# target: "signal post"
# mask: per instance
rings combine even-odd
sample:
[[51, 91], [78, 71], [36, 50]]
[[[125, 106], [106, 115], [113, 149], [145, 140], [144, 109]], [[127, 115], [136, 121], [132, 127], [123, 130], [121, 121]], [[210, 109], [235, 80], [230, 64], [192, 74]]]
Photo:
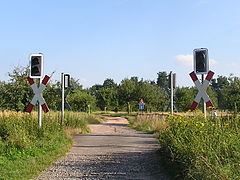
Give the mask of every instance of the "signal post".
[[65, 88], [71, 87], [70, 86], [70, 75], [68, 74], [61, 73], [61, 77], [62, 93], [62, 106], [61, 110], [62, 108], [61, 115], [61, 123], [63, 126], [64, 122], [64, 118], [65, 104]]
[[170, 92], [171, 96], [170, 100], [171, 108], [171, 115], [173, 115], [174, 109], [174, 90], [176, 87], [176, 73], [174, 73], [171, 71], [168, 78]]
[[[32, 110], [37, 101], [38, 101], [38, 116], [39, 126], [41, 129], [42, 123], [42, 107], [44, 110], [44, 112], [48, 112], [49, 110], [49, 109], [46, 104], [44, 99], [42, 96], [42, 92], [45, 88], [50, 78], [50, 77], [46, 75], [42, 81], [43, 71], [43, 54], [41, 53], [37, 53], [39, 54], [31, 54], [30, 57], [30, 77], [28, 77], [28, 81], [31, 86], [31, 87], [35, 94], [30, 104], [27, 106], [26, 111], [27, 112], [31, 113]], [[39, 83], [38, 86], [39, 86], [38, 88], [33, 79], [39, 79]]]
[[[206, 119], [206, 106], [210, 107], [211, 105], [213, 108], [213, 105], [209, 97], [206, 92], [206, 90], [215, 72], [209, 71], [209, 62], [208, 49], [206, 48], [199, 48], [193, 50], [194, 64], [194, 71], [189, 74], [199, 91], [192, 104], [190, 109], [194, 111], [197, 107], [202, 97], [203, 99], [203, 110], [204, 116]], [[201, 75], [201, 84], [197, 77], [197, 75]], [[204, 75], [207, 74], [205, 81], [204, 79]]]

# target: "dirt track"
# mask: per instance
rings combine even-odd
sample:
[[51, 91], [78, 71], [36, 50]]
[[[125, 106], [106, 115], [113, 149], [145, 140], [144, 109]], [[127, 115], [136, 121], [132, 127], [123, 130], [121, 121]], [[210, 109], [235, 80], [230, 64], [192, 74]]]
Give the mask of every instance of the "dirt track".
[[121, 180], [126, 179], [168, 179], [162, 170], [160, 163], [160, 159], [156, 152], [159, 146], [156, 140], [152, 135], [136, 131], [126, 127], [128, 123], [126, 119], [118, 117], [109, 117], [107, 123], [95, 125], [90, 125], [92, 134], [82, 135], [76, 135], [74, 138], [74, 144], [70, 152], [64, 157], [58, 160], [53, 166], [46, 169], [37, 179], [112, 179], [110, 180], [117, 179]]

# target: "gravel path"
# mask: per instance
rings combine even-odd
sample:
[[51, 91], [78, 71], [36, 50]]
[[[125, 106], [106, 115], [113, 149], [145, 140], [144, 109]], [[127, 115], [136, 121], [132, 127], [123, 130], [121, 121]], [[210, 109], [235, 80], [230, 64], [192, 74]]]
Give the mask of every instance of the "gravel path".
[[109, 117], [106, 123], [95, 125], [90, 125], [92, 134], [82, 135], [76, 135], [74, 138], [74, 144], [70, 152], [66, 156], [61, 158], [51, 167], [47, 168], [37, 179], [39, 180], [44, 179], [67, 179], [71, 180], [76, 179], [96, 180], [109, 179], [113, 180], [116, 179], [122, 180], [127, 179], [149, 179], [164, 180], [169, 178], [164, 174], [160, 164], [160, 159], [156, 152], [159, 147], [159, 145], [153, 135], [133, 130], [127, 127], [128, 122], [126, 119], [118, 117]]

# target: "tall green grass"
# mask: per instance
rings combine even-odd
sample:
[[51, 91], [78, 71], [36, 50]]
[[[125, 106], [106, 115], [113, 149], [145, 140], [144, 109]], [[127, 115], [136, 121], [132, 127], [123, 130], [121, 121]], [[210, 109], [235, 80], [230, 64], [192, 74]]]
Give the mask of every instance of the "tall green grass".
[[[136, 126], [136, 125], [151, 129], [158, 133], [161, 148], [160, 150], [165, 161], [168, 165], [169, 169], [172, 169], [171, 173], [174, 174], [174, 179], [217, 179], [215, 180], [224, 179], [240, 179], [240, 117], [228, 117], [210, 118], [206, 120], [201, 116], [190, 117], [184, 116], [169, 116], [163, 124], [163, 120], [160, 116], [157, 124], [157, 118], [138, 117], [131, 123]], [[155, 128], [162, 125], [162, 128]]]
[[65, 120], [64, 122], [65, 126], [60, 125], [60, 112], [50, 112], [43, 115], [42, 124], [41, 128], [38, 127], [37, 113], [35, 112], [31, 114], [25, 113], [21, 113], [6, 111], [0, 112], [0, 179], [29, 179], [35, 176], [59, 157], [65, 154], [70, 148], [72, 142], [70, 136], [69, 136], [76, 128], [78, 133], [85, 133], [89, 131], [87, 126], [89, 122], [93, 123], [97, 123], [99, 122], [97, 117], [93, 115], [89, 115], [85, 113], [69, 112], [65, 112]]

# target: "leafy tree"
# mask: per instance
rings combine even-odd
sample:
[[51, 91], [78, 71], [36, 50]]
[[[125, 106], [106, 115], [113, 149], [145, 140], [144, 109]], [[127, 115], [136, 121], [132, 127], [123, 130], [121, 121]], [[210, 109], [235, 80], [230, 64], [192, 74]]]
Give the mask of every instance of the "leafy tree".
[[71, 85], [70, 90], [71, 92], [75, 92], [79, 90], [82, 90], [83, 89], [81, 84], [78, 82], [80, 80], [76, 80], [72, 77], [71, 76], [70, 83], [70, 87]]
[[230, 77], [229, 80], [229, 86], [225, 87], [222, 91], [222, 101], [223, 99], [222, 106], [226, 109], [234, 111], [240, 111], [240, 79], [237, 77]]
[[[93, 107], [97, 106], [103, 110], [105, 106], [110, 110], [118, 110], [118, 109], [126, 111], [129, 104], [136, 111], [138, 108], [139, 99], [143, 99], [146, 104], [146, 109], [154, 111], [163, 111], [164, 106], [168, 104], [169, 100], [168, 89], [168, 78], [167, 73], [163, 71], [158, 73], [157, 84], [153, 81], [145, 81], [141, 80], [137, 77], [132, 77], [129, 79], [124, 79], [119, 85], [114, 82], [114, 80], [109, 78], [104, 81], [102, 85], [95, 85], [87, 90], [82, 90], [82, 86], [73, 78], [71, 78], [71, 88], [65, 90], [65, 94], [70, 94], [67, 98], [69, 103], [75, 111], [86, 111], [89, 104]], [[28, 69], [25, 67], [15, 67], [12, 72], [9, 73], [10, 80], [7, 82], [0, 82], [0, 109], [6, 109], [18, 111], [23, 111], [33, 97], [33, 92], [26, 79], [28, 75]], [[240, 111], [240, 79], [231, 75], [229, 77], [223, 76], [218, 76], [217, 78], [212, 80], [210, 87], [208, 87], [207, 92], [213, 102], [214, 105], [221, 109], [225, 109], [237, 111]], [[184, 87], [180, 88], [177, 88], [175, 94], [175, 102], [177, 105], [179, 111], [187, 111], [189, 108], [198, 91], [195, 87]], [[54, 83], [50, 82], [46, 87], [43, 93], [43, 95], [51, 110], [60, 110], [61, 100], [61, 82], [56, 82]], [[201, 102], [199, 108], [201, 108], [202, 104]]]
[[159, 110], [163, 110], [167, 100], [165, 93], [161, 88], [156, 85], [151, 83], [151, 81], [142, 81], [144, 80], [139, 81], [137, 77], [133, 77], [129, 79], [124, 79], [119, 86], [118, 92], [118, 96], [120, 104], [125, 111], [129, 103], [133, 109], [133, 110], [137, 110], [140, 99], [144, 100], [146, 104], [146, 108], [148, 108], [148, 110], [155, 110], [153, 111]]
[[162, 72], [157, 73], [158, 77], [157, 78], [157, 85], [160, 87], [164, 89], [168, 89], [168, 77], [167, 72], [164, 71]]
[[88, 92], [92, 95], [97, 97], [98, 93], [98, 91], [104, 86], [97, 84], [95, 85], [94, 85], [88, 89]]
[[228, 78], [225, 76], [218, 76], [218, 78], [216, 79], [212, 79], [212, 81], [210, 87], [211, 85], [213, 89], [217, 92], [222, 90], [229, 85], [229, 78]]
[[112, 110], [117, 111], [118, 109], [118, 103], [117, 92], [117, 88], [101, 88], [98, 93], [97, 98], [97, 102], [98, 106], [102, 109], [100, 110], [104, 110], [105, 106], [108, 110]]
[[[32, 90], [30, 86], [27, 81], [28, 73], [28, 68], [26, 67], [15, 67], [12, 72], [8, 73], [10, 78], [9, 82], [1, 82], [0, 85], [0, 109], [6, 109], [18, 111], [24, 111], [24, 110], [31, 101], [34, 95]], [[61, 101], [61, 84], [60, 82], [52, 83], [50, 82], [46, 87], [43, 93], [43, 95], [48, 105], [51, 110], [58, 110], [60, 109]], [[70, 90], [72, 92], [74, 92], [82, 89], [82, 87], [77, 81], [72, 78], [71, 77], [72, 86]], [[35, 83], [39, 84], [39, 80], [34, 80], [36, 81]]]
[[175, 93], [175, 97], [174, 98], [179, 112], [180, 111], [188, 111], [195, 97], [197, 92], [196, 88], [182, 87], [184, 88], [177, 88]]
[[109, 78], [105, 80], [102, 87], [107, 88], [116, 88], [117, 86], [117, 85], [114, 81], [113, 79], [109, 79]]
[[137, 98], [137, 92], [138, 88], [137, 90], [138, 80], [134, 77], [130, 79], [126, 79], [122, 80], [122, 81], [119, 87], [118, 92], [118, 96], [120, 105], [124, 106], [128, 103], [133, 102], [138, 102], [139, 98], [138, 96]]
[[151, 111], [163, 111], [164, 107], [166, 104], [168, 100], [167, 101], [167, 97], [163, 89], [160, 88], [156, 85], [154, 85], [146, 81], [144, 82], [139, 82], [138, 87], [138, 96], [137, 96], [139, 99], [143, 99], [146, 104], [146, 108]]
[[33, 96], [33, 93], [30, 86], [28, 84], [26, 79], [27, 77], [28, 72], [27, 68], [21, 67], [15, 67], [12, 72], [9, 73], [10, 81], [7, 83], [2, 83], [1, 86], [0, 93], [0, 97], [1, 101], [0, 106], [1, 109], [6, 109], [18, 111], [23, 111], [24, 109], [28, 104], [31, 100]]
[[79, 90], [75, 92], [74, 93], [69, 95], [67, 98], [67, 100], [71, 106], [74, 111], [78, 111], [87, 112], [88, 108], [88, 105], [90, 105], [92, 109], [94, 109], [96, 105], [96, 98], [88, 93], [86, 92], [88, 91]]
[[223, 91], [224, 89], [228, 87], [230, 83], [229, 81], [230, 77], [229, 78], [225, 76], [218, 76], [218, 78], [217, 79], [213, 79], [211, 85], [210, 85], [215, 92], [216, 92], [217, 100], [218, 105], [220, 109], [226, 109], [226, 105], [227, 105], [225, 100], [223, 98], [225, 95]]
[[47, 103], [49, 108], [52, 110], [60, 110], [61, 108], [61, 100], [62, 102], [61, 92], [60, 83], [58, 83], [54, 84], [50, 82], [46, 87], [43, 93], [44, 98], [46, 102]]

